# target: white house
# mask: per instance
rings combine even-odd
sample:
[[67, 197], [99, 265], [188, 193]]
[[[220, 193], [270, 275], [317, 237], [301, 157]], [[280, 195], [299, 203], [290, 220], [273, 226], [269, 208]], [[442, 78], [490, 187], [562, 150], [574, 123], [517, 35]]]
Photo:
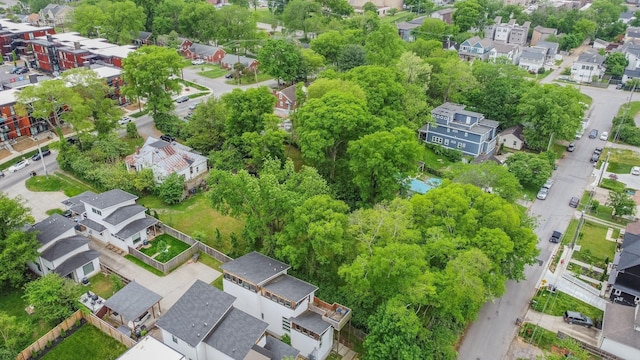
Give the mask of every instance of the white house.
[[539, 69], [544, 67], [547, 51], [542, 48], [531, 47], [523, 49], [523, 50], [520, 56], [518, 65], [526, 70], [533, 72], [538, 72]]
[[223, 292], [233, 295], [236, 299], [234, 303], [235, 307], [267, 322], [269, 331], [279, 336], [287, 334], [291, 337], [291, 346], [300, 351], [302, 356], [322, 360], [328, 356], [333, 346], [334, 330], [340, 331], [351, 317], [351, 310], [339, 304], [329, 304], [315, 297], [316, 287], [287, 274], [288, 265], [256, 252], [253, 252], [220, 266], [223, 270]]
[[638, 313], [638, 306], [633, 307], [612, 303], [608, 303], [605, 310], [603, 324], [602, 334], [599, 347], [603, 350], [624, 359], [640, 359], [640, 317]]
[[80, 215], [82, 219], [78, 222], [82, 232], [98, 240], [115, 246], [128, 252], [128, 247], [135, 247], [148, 238], [147, 234], [153, 226], [157, 224], [158, 220], [145, 214], [146, 208], [135, 203], [138, 197], [118, 189], [115, 189], [99, 194], [88, 191], [63, 201], [67, 208]]
[[140, 171], [146, 168], [152, 169], [156, 182], [161, 183], [168, 176], [174, 172], [184, 176], [186, 182], [207, 172], [207, 158], [201, 155], [195, 153], [189, 148], [177, 142], [171, 143], [148, 136], [142, 148], [137, 148], [135, 153], [126, 157], [125, 161], [129, 171]]
[[580, 82], [585, 82], [589, 83], [592, 82], [594, 77], [601, 78], [605, 71], [604, 64], [605, 58], [597, 53], [582, 53], [574, 63], [571, 69], [571, 73], [570, 77], [573, 81]]
[[516, 45], [503, 43], [494, 43], [489, 53], [489, 61], [493, 62], [506, 61], [514, 65], [518, 63], [520, 55], [520, 47]]
[[41, 276], [51, 273], [56, 273], [62, 277], [66, 277], [78, 282], [95, 274], [100, 271], [99, 253], [89, 248], [89, 239], [76, 233], [75, 228], [77, 224], [73, 221], [58, 214], [54, 214], [30, 227], [29, 231], [36, 232], [36, 237], [40, 245], [38, 252], [39, 256], [35, 261], [28, 264], [31, 270]]
[[238, 360], [249, 359], [280, 360], [286, 357], [297, 358], [299, 351], [266, 334], [268, 323], [250, 315], [234, 306], [235, 297], [223, 292], [200, 280], [197, 280], [172, 307], [155, 324], [160, 328], [164, 344], [192, 360]]
[[498, 139], [498, 143], [504, 147], [516, 150], [521, 150], [524, 146], [524, 142], [523, 129], [522, 125], [518, 125], [506, 129], [501, 132], [497, 135]]

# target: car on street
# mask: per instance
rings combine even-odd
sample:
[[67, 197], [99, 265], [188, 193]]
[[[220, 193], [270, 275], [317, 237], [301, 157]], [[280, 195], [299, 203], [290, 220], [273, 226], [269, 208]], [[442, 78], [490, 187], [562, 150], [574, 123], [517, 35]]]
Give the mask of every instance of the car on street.
[[132, 121], [131, 117], [125, 116], [118, 120], [118, 124], [123, 125], [124, 125]]
[[544, 200], [547, 198], [549, 190], [549, 189], [544, 187], [540, 189], [536, 197], [538, 198], [536, 199]]
[[618, 89], [623, 89], [624, 85], [624, 84], [621, 83], [621, 84], [616, 85], [616, 89], [620, 90]]
[[17, 67], [13, 67], [9, 72], [11, 74], [15, 74], [19, 71], [21, 67], [15, 66]]
[[169, 135], [161, 135], [160, 138], [162, 140], [171, 143], [175, 141], [175, 138]]
[[549, 241], [553, 243], [559, 243], [561, 238], [562, 238], [562, 233], [558, 231], [553, 231], [552, 235]]
[[595, 163], [597, 163], [599, 161], [600, 155], [601, 153], [594, 151], [594, 152], [591, 157], [590, 162]]
[[575, 143], [570, 143], [567, 148], [567, 151], [570, 152], [574, 152], [575, 148]]
[[179, 97], [175, 100], [177, 103], [181, 103], [186, 102], [190, 99], [189, 98], [188, 96], [180, 96], [182, 97]]
[[24, 159], [20, 161], [9, 167], [8, 170], [11, 173], [13, 173], [19, 170], [24, 168], [29, 165], [29, 161], [28, 159]]
[[192, 65], [201, 65], [205, 63], [205, 61], [201, 59], [196, 59], [191, 61]]
[[229, 79], [233, 78], [233, 74], [231, 73], [229, 73], [224, 76], [226, 77], [224, 78]]
[[191, 105], [190, 105], [188, 109], [191, 110], [195, 110], [196, 108], [199, 104], [200, 103], [195, 103]]
[[550, 178], [549, 178], [542, 187], [548, 189], [549, 189], [553, 186], [554, 182], [554, 180]]
[[[37, 152], [36, 154], [31, 157], [32, 161], [37, 161], [41, 159], [40, 152]], [[51, 151], [48, 149], [46, 149], [41, 151], [42, 153], [42, 157], [47, 156], [51, 154]]]
[[608, 138], [608, 132], [605, 131], [601, 133], [600, 140], [606, 141]]
[[594, 151], [594, 153], [596, 153], [600, 155], [601, 153], [602, 155], [603, 149], [602, 147], [596, 147]]
[[585, 326], [589, 328], [593, 326], [593, 322], [592, 319], [587, 316], [586, 316], [579, 312], [571, 311], [566, 311], [565, 310], [563, 318], [566, 323], [571, 324], [576, 324]]
[[589, 138], [592, 139], [596, 139], [598, 135], [598, 130], [596, 129], [592, 129], [589, 134]]
[[20, 67], [16, 72], [16, 74], [25, 74], [29, 72], [29, 69], [26, 67]]
[[638, 166], [634, 166], [631, 171], [631, 175], [640, 176], [640, 167]]
[[5, 175], [3, 171], [1, 169], [0, 171], [0, 178], [3, 178]]
[[578, 197], [572, 197], [569, 203], [569, 206], [575, 208], [577, 208], [579, 204], [580, 200]]

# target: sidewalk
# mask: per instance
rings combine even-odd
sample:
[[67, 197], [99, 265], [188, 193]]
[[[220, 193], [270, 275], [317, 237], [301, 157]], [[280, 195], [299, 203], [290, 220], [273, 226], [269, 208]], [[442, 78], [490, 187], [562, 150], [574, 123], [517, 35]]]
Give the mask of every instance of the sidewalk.
[[[9, 156], [0, 159], [0, 164], [5, 163], [17, 158], [21, 158], [25, 156], [25, 154], [38, 149], [38, 144], [30, 138], [24, 139], [28, 141], [34, 142], [33, 146], [21, 151], [17, 151], [12, 148], [10, 149], [11, 153]], [[54, 142], [60, 141], [58, 137], [54, 135], [50, 139], [46, 137], [44, 134], [40, 134], [39, 146], [42, 148]]]

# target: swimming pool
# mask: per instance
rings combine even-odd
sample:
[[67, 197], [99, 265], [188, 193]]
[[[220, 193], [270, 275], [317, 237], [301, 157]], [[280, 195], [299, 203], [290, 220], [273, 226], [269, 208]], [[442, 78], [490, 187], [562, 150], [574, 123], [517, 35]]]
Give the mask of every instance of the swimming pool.
[[430, 178], [424, 181], [417, 179], [411, 179], [409, 191], [416, 193], [423, 194], [435, 187], [437, 187], [442, 183], [442, 179], [438, 178]]

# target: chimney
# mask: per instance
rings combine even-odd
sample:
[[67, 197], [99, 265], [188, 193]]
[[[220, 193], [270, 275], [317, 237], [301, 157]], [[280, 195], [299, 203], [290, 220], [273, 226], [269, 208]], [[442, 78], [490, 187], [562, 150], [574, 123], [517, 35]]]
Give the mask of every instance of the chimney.
[[30, 74], [29, 77], [29, 81], [31, 84], [35, 84], [38, 83], [38, 75], [36, 74]]
[[74, 49], [78, 50], [82, 49], [81, 48], [80, 42], [74, 42]]
[[53, 42], [53, 40], [52, 35], [48, 34], [46, 36], [47, 41], [52, 42]]
[[138, 146], [135, 147], [136, 155], [139, 155], [140, 153], [140, 147]]

